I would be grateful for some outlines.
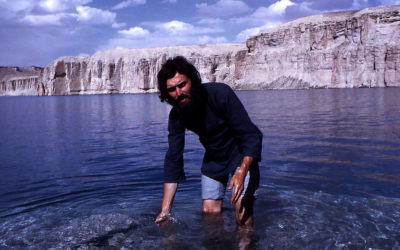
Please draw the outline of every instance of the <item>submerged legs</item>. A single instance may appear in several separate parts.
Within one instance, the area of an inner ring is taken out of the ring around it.
[[[252,197],[242,195],[239,199],[235,206],[235,214],[237,226],[238,240],[238,249],[246,249],[250,245],[252,240],[253,222],[253,210],[254,198]],[[203,200],[202,210],[205,217],[205,221],[208,223],[212,222],[216,223],[221,226],[223,231],[222,205],[223,201],[221,200]]]

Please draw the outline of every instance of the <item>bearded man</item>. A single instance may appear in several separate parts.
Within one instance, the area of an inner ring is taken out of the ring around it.
[[[201,143],[206,148],[201,168],[202,175],[201,179],[202,185],[202,211],[207,214],[220,214],[222,210],[222,204],[229,178],[231,176],[228,189],[233,189],[230,203],[235,204],[236,220],[239,225],[251,226],[253,222],[253,209],[254,193],[259,183],[259,172],[258,163],[261,159],[262,133],[252,122],[242,104],[234,92],[228,85],[221,83],[206,83],[202,84],[200,75],[196,68],[183,57],[179,56],[166,61],[157,75],[161,102],[165,101],[173,106],[169,114],[168,129],[168,139],[169,147],[165,157],[164,166],[164,190],[161,211],[155,219],[156,224],[161,224],[167,220],[170,215],[174,198],[179,182],[185,179],[183,164],[183,158],[185,135],[185,129],[190,130],[197,134]]]

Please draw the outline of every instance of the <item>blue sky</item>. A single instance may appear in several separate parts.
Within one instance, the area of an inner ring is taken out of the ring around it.
[[[45,66],[55,59],[62,56],[91,55],[99,50],[122,48],[143,48],[181,45],[243,42],[249,37],[278,24],[304,16],[326,12],[360,9],[381,5],[391,5],[400,4],[400,0],[250,0],[246,1],[238,0],[0,0],[0,66]]]

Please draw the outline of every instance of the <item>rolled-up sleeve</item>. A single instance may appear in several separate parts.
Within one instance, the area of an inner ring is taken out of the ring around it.
[[[168,183],[173,182],[178,182],[185,179],[184,167],[183,160],[183,155],[185,140],[185,129],[181,122],[177,117],[176,110],[172,109],[169,116],[168,127],[168,150],[165,156],[164,165],[164,182]]]

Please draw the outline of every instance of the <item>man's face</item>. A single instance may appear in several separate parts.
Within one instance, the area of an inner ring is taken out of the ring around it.
[[[166,85],[168,93],[170,96],[175,102],[175,104],[180,106],[181,108],[187,105],[191,100],[191,80],[185,75],[177,72],[174,77],[171,78],[167,80],[167,84]]]

